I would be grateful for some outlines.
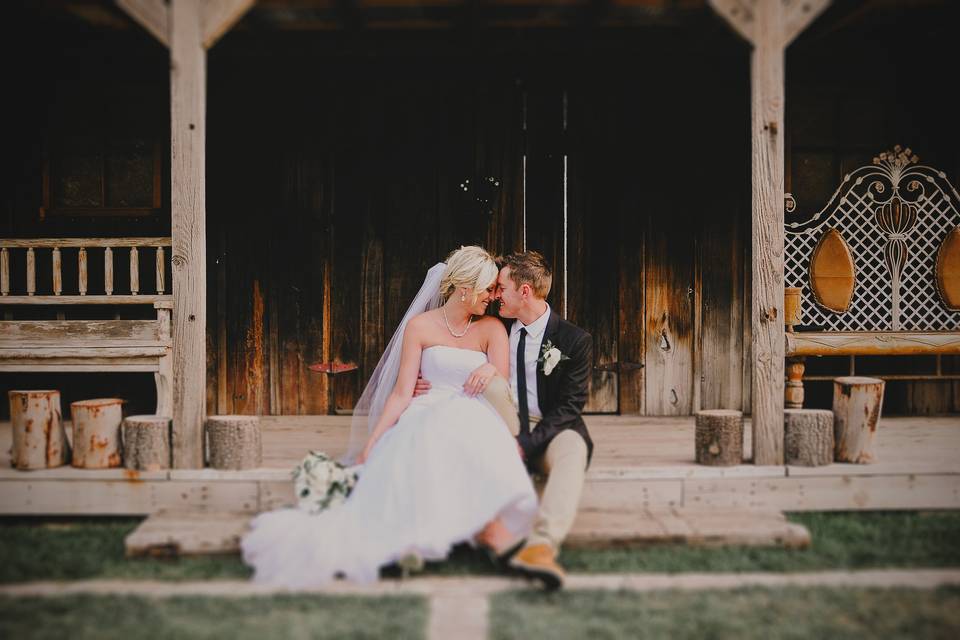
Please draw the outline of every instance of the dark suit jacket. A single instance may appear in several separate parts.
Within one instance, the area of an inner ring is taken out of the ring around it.
[[[518,439],[527,460],[531,461],[543,455],[550,441],[565,429],[572,429],[581,435],[587,445],[589,462],[593,449],[593,444],[581,415],[588,396],[588,384],[592,361],[592,339],[589,333],[562,318],[552,310],[542,340],[542,345],[549,341],[570,359],[561,361],[551,372],[549,376],[544,375],[541,364],[537,364],[537,385],[538,401],[543,417],[535,429],[527,433],[521,433]]]

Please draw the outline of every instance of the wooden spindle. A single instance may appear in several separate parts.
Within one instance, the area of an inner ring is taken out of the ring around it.
[[[79,295],[84,296],[87,292],[87,256],[85,247],[80,247],[78,254],[78,287]]]
[[[112,248],[108,246],[105,248],[104,259],[104,281],[105,295],[112,295],[113,291],[113,255]]]
[[[164,250],[163,246],[158,246],[156,253],[156,288],[158,294],[164,294],[165,284],[164,278],[165,274],[164,270],[165,260]]]
[[[62,292],[62,260],[60,248],[54,245],[52,252],[52,283],[54,295],[59,296]]]
[[[27,295],[31,296],[35,294],[36,290],[35,254],[33,246],[27,249],[26,262]]]
[[[139,291],[139,263],[138,250],[136,246],[130,248],[130,286],[132,295],[137,295]]]
[[[8,248],[5,247],[0,250],[0,295],[5,296],[9,294],[9,253]]]

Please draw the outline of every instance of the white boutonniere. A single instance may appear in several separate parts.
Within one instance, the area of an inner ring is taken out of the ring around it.
[[[343,503],[352,490],[358,479],[357,467],[346,468],[322,452],[310,451],[299,465],[292,472],[299,508],[313,514],[319,513],[333,506]]]
[[[541,369],[545,376],[549,376],[552,371],[561,361],[570,359],[568,355],[563,354],[560,349],[553,345],[551,341],[547,340],[541,345],[541,354],[537,362],[541,364]]]

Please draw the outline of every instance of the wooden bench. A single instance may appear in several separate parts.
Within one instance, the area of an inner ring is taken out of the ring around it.
[[[804,359],[808,356],[850,356],[850,376],[856,373],[856,356],[883,355],[937,355],[936,374],[876,375],[887,380],[958,380],[960,376],[942,374],[941,356],[960,354],[960,303],[955,270],[960,230],[960,196],[942,171],[918,164],[918,157],[898,146],[845,176],[825,207],[804,221],[787,223],[784,264],[785,286],[801,288],[799,329],[789,326],[786,335],[787,374],[786,407],[799,409],[803,402]],[[796,201],[787,194],[787,212],[795,211]],[[827,379],[831,376],[809,376],[806,380]]]
[[[789,318],[785,349],[787,364],[786,408],[801,408],[803,399],[802,380],[828,379],[832,376],[804,376],[804,357],[832,355],[850,356],[849,375],[856,375],[856,356],[883,355],[935,355],[937,366],[934,374],[877,375],[888,380],[958,380],[958,374],[943,375],[940,362],[943,355],[960,354],[960,295],[955,267],[960,259],[960,197],[943,172],[920,164],[909,149],[882,153],[870,164],[847,174],[825,207],[804,221],[785,224],[785,286],[801,289],[799,326],[795,331]],[[787,212],[795,210],[796,202],[788,193]]]
[[[170,416],[172,411],[172,295],[165,293],[166,254],[170,246],[170,237],[158,238],[90,238],[0,239],[0,305],[4,310],[4,320],[0,321],[0,371],[26,372],[154,372],[157,391],[156,414]],[[149,305],[155,312],[155,319],[66,319],[67,311],[80,305],[114,306]],[[128,253],[129,273],[129,291],[122,294],[114,293],[114,251]],[[88,251],[103,257],[103,293],[91,294],[88,289]],[[153,253],[154,293],[145,294],[140,291],[140,254],[145,250]],[[63,255],[65,250],[77,254],[76,270],[69,273],[77,285],[76,294],[63,295]],[[50,292],[37,292],[37,260],[48,253],[51,261]],[[14,308],[20,316],[39,315],[37,308],[56,309],[56,319],[12,319]],[[22,264],[23,290],[11,293],[11,276]],[[14,260],[16,251],[24,253],[24,261]]]

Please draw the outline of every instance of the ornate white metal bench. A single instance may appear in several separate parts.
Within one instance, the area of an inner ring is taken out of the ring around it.
[[[96,238],[0,239],[0,307],[7,308],[6,319],[0,322],[0,371],[33,372],[154,372],[157,390],[157,415],[172,415],[172,336],[171,332],[172,296],[164,292],[166,253],[172,243],[169,237],[155,238]],[[63,311],[78,305],[151,305],[156,311],[156,319],[70,320]],[[129,253],[129,293],[114,293],[114,250]],[[155,294],[140,292],[140,253],[145,250],[155,254]],[[104,293],[93,295],[88,293],[88,251],[103,258]],[[76,295],[64,295],[62,255],[65,249],[77,253]],[[9,319],[14,305],[22,315],[25,310],[56,305],[57,319]],[[37,293],[37,258],[43,259],[48,253],[51,261],[50,293]],[[24,261],[17,260],[16,267],[26,279],[22,294],[11,294],[11,276],[17,252],[23,253]]]
[[[936,374],[875,376],[888,379],[959,379],[957,375],[942,375],[941,356],[960,352],[960,196],[942,171],[918,164],[918,157],[899,147],[879,155],[872,163],[847,174],[827,204],[806,221],[785,224],[785,286],[800,288],[800,330],[786,332],[787,382],[785,397],[787,408],[802,407],[804,356],[850,355],[850,375],[855,374],[855,355],[936,355]],[[788,193],[787,212],[795,210],[796,203]],[[811,375],[808,380],[825,378]]]

